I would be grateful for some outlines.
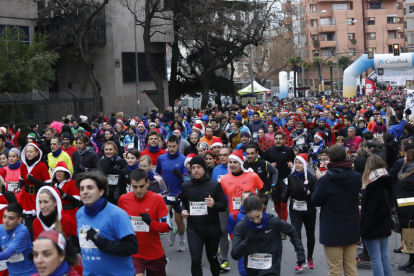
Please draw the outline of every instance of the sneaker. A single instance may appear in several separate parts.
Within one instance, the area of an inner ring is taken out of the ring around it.
[[[224,259],[221,261],[220,268],[221,266],[221,271],[230,271],[230,266],[228,261]]]
[[[307,258],[307,267],[310,269],[314,269],[315,267],[314,263],[313,262],[313,258]]]
[[[169,263],[169,259],[167,258],[166,257],[165,270],[167,276],[167,268]]]
[[[186,250],[185,247],[185,241],[180,241],[177,249],[178,252],[184,252]]]
[[[281,240],[286,240],[286,235],[284,233],[280,233],[281,237]]]
[[[169,242],[169,246],[173,246],[175,244],[175,240],[177,233],[177,229],[176,227],[172,227],[174,228],[170,230],[170,236],[168,242]]]
[[[304,264],[300,265],[301,266],[297,265],[295,268],[296,271],[302,271],[304,266]]]

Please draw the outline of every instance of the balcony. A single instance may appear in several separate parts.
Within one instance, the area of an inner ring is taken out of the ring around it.
[[[336,43],[333,39],[332,41],[320,41],[320,48],[329,48],[336,47]]]
[[[335,32],[335,25],[323,25],[325,26],[320,26],[319,25],[318,30],[320,33],[329,32]]]

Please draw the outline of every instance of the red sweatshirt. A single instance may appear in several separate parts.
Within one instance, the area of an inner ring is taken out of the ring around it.
[[[168,232],[170,229],[168,222],[159,222],[160,219],[168,215],[168,211],[164,201],[161,195],[148,191],[147,191],[145,195],[140,199],[135,196],[133,192],[128,193],[121,196],[118,202],[118,207],[126,211],[128,215],[132,217],[131,220],[138,217],[140,220],[140,213],[148,213],[153,222],[149,226],[149,232],[141,232],[135,231],[138,242],[138,253],[131,256],[138,259],[152,260],[158,259],[165,255],[162,246],[159,232]],[[142,222],[146,226],[144,222]]]
[[[147,155],[150,156],[150,157],[152,161],[152,165],[155,166],[157,165],[157,160],[159,156],[164,154],[168,151],[161,149],[160,148],[158,152],[152,152],[147,149],[141,152],[141,156]]]

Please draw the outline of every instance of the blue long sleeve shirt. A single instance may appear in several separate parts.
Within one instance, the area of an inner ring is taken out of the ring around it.
[[[184,180],[178,176],[173,174],[173,171],[176,167],[181,174],[182,175],[188,172],[187,168],[184,164],[186,157],[178,152],[178,154],[172,155],[168,152],[158,157],[156,169],[156,173],[162,176],[170,190],[170,196],[177,196],[181,191],[182,184]]]

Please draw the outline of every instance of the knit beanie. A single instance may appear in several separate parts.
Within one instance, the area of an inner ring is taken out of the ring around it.
[[[60,138],[64,139],[65,138],[70,139],[70,134],[67,132],[63,132],[62,135],[62,137]]]
[[[11,150],[10,148],[10,152],[12,152],[16,154],[19,159],[20,159],[21,155],[20,151],[18,151],[20,150],[16,148],[12,148]]]
[[[190,162],[190,167],[192,167],[192,165],[196,164],[201,166],[206,171],[207,169],[205,160],[202,156],[198,156],[198,155],[194,157],[193,157]]]

